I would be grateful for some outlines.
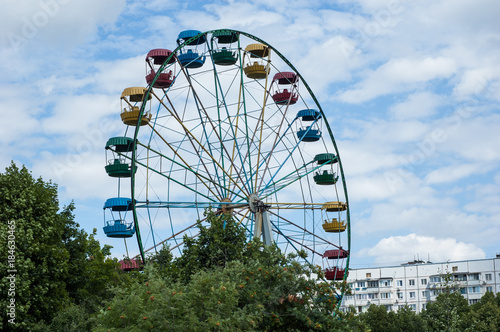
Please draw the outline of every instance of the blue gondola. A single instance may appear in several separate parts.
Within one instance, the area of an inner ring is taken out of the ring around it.
[[[297,118],[301,118],[302,121],[311,121],[318,120],[322,118],[322,116],[320,112],[314,109],[303,109],[305,110],[300,110],[297,115]]]
[[[318,129],[313,129],[309,126],[304,129],[301,129],[297,131],[297,135],[299,140],[306,142],[313,142],[318,141],[321,137],[321,131]]]
[[[185,44],[183,48],[179,52],[177,56],[179,61],[181,65],[187,68],[198,68],[204,65],[205,60],[205,56],[198,53],[197,46],[206,42],[206,37],[203,35]],[[202,33],[201,31],[195,30],[187,30],[181,32],[178,36],[177,40],[177,44],[180,45],[194,37]]]
[[[103,228],[104,233],[109,237],[116,238],[127,238],[132,237],[135,233],[135,228],[132,223],[126,223],[125,218],[126,212],[132,209],[132,203],[131,198],[117,197],[115,198],[111,198],[106,201],[103,208],[105,212],[105,225]],[[106,210],[110,211],[113,220],[106,221]],[[113,215],[118,214],[118,219]]]

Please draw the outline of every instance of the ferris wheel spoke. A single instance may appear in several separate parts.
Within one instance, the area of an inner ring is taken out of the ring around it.
[[[186,135],[198,156],[200,161],[203,160],[199,153],[198,149],[196,149],[192,139],[188,138],[192,138],[199,144],[198,140],[194,136],[179,117],[178,113],[175,111],[175,107],[167,96],[167,99],[170,104],[172,109],[166,106],[161,99],[153,92],[152,93],[155,97],[166,110],[168,110],[171,115],[182,127]],[[191,167],[167,141],[158,131],[155,127],[149,123],[150,128],[151,127],[152,131],[156,133],[158,137],[162,140],[189,169]],[[218,181],[214,181],[211,177],[211,172],[207,168],[204,162],[202,164],[205,169],[206,173],[210,179],[210,182],[215,184]],[[216,197],[221,198],[222,194],[218,191],[218,187],[216,185],[217,194],[213,193],[209,187],[204,182],[200,180],[200,182],[204,183],[208,190]],[[198,172],[195,172],[195,174],[198,178]]]
[[[333,246],[337,248],[341,248],[339,246],[321,237],[315,233],[310,231],[307,229],[298,225],[293,222],[274,212],[270,211],[269,212],[269,213],[284,221],[289,224],[298,229],[302,232],[306,233],[331,246]]]
[[[217,71],[215,64],[214,68],[215,76],[214,74],[216,94],[219,128],[219,137],[225,139],[227,134],[233,141],[233,147],[231,156],[229,160],[230,163],[229,178],[231,178],[233,170],[235,167],[235,154],[236,150],[240,160],[241,170],[238,177],[241,179],[241,173],[245,178],[245,182],[250,185],[250,191],[252,189],[247,172],[245,169],[245,164],[242,159],[242,154],[241,147],[237,144],[239,116],[241,100],[241,86],[239,90],[238,102],[236,104],[238,109],[237,114],[233,118],[236,122],[235,126],[232,125],[231,116],[228,108],[228,104],[226,100],[226,96],[236,80],[236,77],[240,74],[240,71],[235,71],[236,75],[233,76],[233,79],[230,85],[224,93]],[[221,104],[222,104],[227,120],[226,126],[230,129],[226,131],[226,135],[222,136],[222,125],[224,122],[222,121],[220,112]],[[221,141],[221,149],[224,147],[222,139]],[[218,93],[220,90],[220,98]],[[222,162],[225,161],[223,157]],[[225,166],[223,162],[223,167]]]
[[[280,135],[281,129],[286,119],[286,115],[288,108],[288,104],[284,112],[282,114],[282,118],[280,124],[278,128],[275,132],[275,137],[274,141],[270,150],[262,161],[263,164],[265,161],[265,166],[262,172],[262,175],[259,184],[256,188],[256,191],[259,191],[261,187],[265,177],[265,175],[269,168],[269,164],[271,160],[270,156],[272,155],[275,149],[281,141],[291,127],[293,123],[293,121],[289,124],[285,131]]]
[[[261,198],[264,199],[282,190],[312,173],[316,169],[308,170],[305,168],[312,162],[306,164],[292,172],[284,176],[278,180],[269,184],[269,185],[259,191],[261,194]],[[267,189],[271,188],[272,186],[273,190],[267,193],[266,192]],[[303,169],[305,172],[300,173]]]
[[[281,162],[281,164],[276,170],[270,177],[270,178],[261,191],[260,189],[261,192],[266,190],[274,183],[274,179],[280,172],[282,168],[286,163],[292,156],[295,151],[299,146],[302,142],[302,139],[299,139],[294,145],[291,149],[289,147],[289,153],[285,160]]]
[[[168,146],[173,153],[181,160],[186,168],[190,169],[190,166],[182,157],[165,139],[161,134],[156,131],[156,129],[151,126],[150,126],[152,130],[156,132],[157,136],[164,142],[166,146]],[[193,174],[200,180],[200,183],[204,184],[208,191],[212,193],[212,195],[216,197],[220,197],[220,192],[219,195],[213,192],[212,190],[201,177],[202,176],[198,173],[200,172],[194,172],[193,170]],[[211,184],[212,183],[217,183],[209,176],[208,178]],[[210,173],[207,168],[206,170],[206,174],[210,175]],[[182,186],[186,187],[192,190],[194,190],[184,185]],[[202,160],[201,156],[199,160]],[[175,182],[179,183],[178,181]]]
[[[163,177],[195,193],[204,197],[205,198],[214,202],[218,202],[211,197],[204,194],[181,182],[172,177],[165,174],[152,167],[151,167],[144,163],[136,159],[136,163],[146,169],[150,170]]]
[[[196,103],[200,107],[197,107],[201,123],[204,124],[204,119],[208,124],[209,122],[213,135],[214,133],[219,143],[223,141],[217,130],[217,126],[214,124],[205,108],[201,99],[192,84],[190,76],[185,76],[188,81]],[[217,161],[211,150],[212,148],[212,144],[209,144],[210,140],[203,124],[203,132],[208,146],[210,151],[207,151],[205,147],[200,144],[200,147],[209,155],[211,159],[214,163],[214,168],[216,172],[220,171],[231,180],[231,178],[224,167]],[[241,173],[238,174],[239,181],[232,180],[233,184],[241,191],[250,194],[249,188],[247,187],[245,182],[241,177]],[[230,158],[230,155],[225,147],[222,143],[220,152],[222,160],[227,159],[233,162]],[[203,112],[203,117],[201,113],[201,112]],[[217,177],[220,179],[220,176]]]
[[[216,166],[213,167],[217,170],[220,170],[226,174],[228,174],[221,165],[217,161],[210,151],[208,151],[205,147],[186,126],[179,116],[172,104],[171,108],[164,106],[169,111],[171,115],[183,129],[193,148],[198,156],[201,163],[206,172],[210,179],[210,183],[214,184],[218,189],[220,188],[219,181],[217,181],[211,177],[212,173],[208,170],[207,166],[204,161],[204,158],[200,155],[198,147],[205,152],[211,162]],[[164,143],[173,151],[176,156],[182,160],[185,165],[189,168],[190,166],[180,155],[162,136],[156,129],[150,125],[151,129],[156,132],[157,136],[161,138]],[[211,193],[216,197],[222,200],[222,195],[219,190],[217,190],[219,194]],[[200,182],[204,185],[211,191],[209,187],[205,182],[200,179]],[[234,185],[242,191],[241,187],[239,187],[237,182],[233,180]],[[196,172],[197,177],[198,176],[199,172]]]
[[[308,250],[312,252],[317,255],[322,256],[322,254],[309,247],[302,242],[299,241],[290,236],[286,236],[279,228],[273,227],[273,231],[276,233],[280,234],[288,243],[290,245],[297,251],[298,251],[297,247],[294,244],[294,243],[298,245],[300,247],[304,247]],[[270,223],[274,226],[275,226],[273,222]]]

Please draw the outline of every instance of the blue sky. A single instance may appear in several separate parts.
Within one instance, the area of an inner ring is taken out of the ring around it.
[[[498,107],[500,99],[500,2],[493,0],[425,0],[255,1],[96,1],[61,0],[19,1],[7,0],[0,15],[0,106],[3,119],[0,125],[0,166],[3,170],[13,160],[28,167],[34,174],[59,184],[61,205],[75,200],[77,220],[88,232],[97,227],[100,242],[116,245],[114,254],[121,256],[121,247],[102,234],[102,203],[116,192],[105,172],[104,145],[108,137],[124,134],[119,115],[119,96],[124,87],[144,85],[144,56],[152,48],[174,48],[179,31],[190,29],[205,31],[222,28],[240,30],[261,38],[281,52],[298,70],[315,93],[330,121],[344,165],[351,209],[352,235],[351,267],[398,264],[418,257],[438,261],[492,257],[499,251],[500,225],[500,116]]]

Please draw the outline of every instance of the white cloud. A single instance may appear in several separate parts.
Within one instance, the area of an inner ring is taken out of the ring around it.
[[[113,23],[126,4],[124,0],[114,0],[105,2],[94,0],[82,2],[78,1],[44,0],[46,1],[29,2],[9,1],[9,4],[4,6],[4,10],[0,13],[0,28],[7,35],[0,41],[4,47],[11,47],[15,49],[22,49],[29,44],[38,45],[42,44],[46,47],[62,47],[68,49],[86,41],[92,35],[96,32],[98,26]]]
[[[400,264],[408,262],[418,258],[425,260],[429,257],[432,262],[441,262],[470,259],[478,259],[485,258],[485,254],[483,250],[471,243],[460,242],[452,238],[440,238],[423,236],[412,233],[405,236],[390,236],[379,241],[375,246],[361,250],[358,255],[367,255],[374,258],[374,262],[379,265],[385,265]]]
[[[443,141],[435,146],[437,153],[447,153],[459,156],[464,159],[464,163],[477,162],[496,162],[500,160],[500,136],[495,134],[500,126],[500,115],[496,114],[490,114],[482,107],[472,105],[471,107],[461,107],[454,113],[440,122],[443,133]]]
[[[446,97],[437,95],[433,93],[425,92],[419,92],[410,94],[406,100],[397,104],[392,105],[389,110],[397,119],[417,119],[430,116],[436,113],[437,108],[446,102]]]
[[[438,57],[427,57],[422,59],[412,59],[408,58],[392,59],[387,62],[375,70],[369,70],[363,75],[366,79],[355,85],[354,89],[341,92],[338,97],[342,101],[349,103],[361,103],[377,97],[391,93],[397,93],[413,88],[416,83],[423,84],[431,80],[442,78],[447,78],[454,74],[456,70],[456,66],[454,60],[450,58]]]
[[[468,70],[464,72],[459,83],[455,86],[454,90],[454,94],[460,99],[471,98],[480,98],[484,93],[491,94],[492,88],[490,82],[496,75],[498,80],[499,70],[496,68],[490,68],[484,68]]]
[[[486,167],[485,165],[481,164],[459,164],[461,165],[456,165],[444,167],[434,170],[427,175],[426,178],[427,183],[432,184],[452,182],[471,176],[483,173],[488,171],[490,167]]]

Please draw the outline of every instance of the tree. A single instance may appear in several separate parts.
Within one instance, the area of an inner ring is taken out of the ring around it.
[[[258,239],[246,243],[243,230],[230,217],[207,211],[206,215],[211,224],[209,228],[200,227],[200,236],[196,239],[186,241],[187,245],[182,255],[171,263],[175,270],[159,270],[156,264],[147,265],[144,274],[145,280],[134,282],[129,289],[114,288],[115,295],[98,317],[98,331],[132,331],[154,327],[166,331],[192,330],[197,331],[215,330],[220,331],[262,331],[283,330],[287,331],[330,330],[341,330],[342,323],[335,316],[336,300],[333,284],[322,280],[321,268],[299,263],[296,254],[285,255],[274,245],[265,247]]]
[[[396,331],[415,332],[425,331],[425,322],[422,317],[412,310],[410,306],[406,305],[402,307],[399,307],[397,312],[395,316],[395,321]]]
[[[100,296],[104,296],[106,284],[116,276],[115,271],[116,263],[104,257],[109,254],[109,246],[101,249],[93,234],[88,236],[74,220],[74,204],[71,203],[60,210],[56,185],[50,182],[44,182],[41,178],[35,179],[25,167],[18,168],[13,162],[0,177],[0,308],[5,313],[7,306],[13,307],[11,316],[3,315],[0,328],[14,330],[29,330],[38,323],[49,323],[58,312],[72,303],[78,304],[90,300],[96,307]]]
[[[471,316],[472,324],[471,331],[475,331],[479,332],[484,331],[500,331],[500,307],[497,302],[497,301],[500,296],[499,292],[496,297],[492,292],[487,292],[476,304],[472,305],[471,310]]]
[[[217,214],[209,208],[204,213],[205,218],[211,227],[204,227],[199,219],[197,222],[200,233],[197,237],[192,238],[185,235],[183,240],[184,244],[183,254],[173,261],[174,268],[178,273],[180,279],[186,282],[190,280],[191,276],[196,272],[202,269],[218,267],[224,267],[229,261],[242,260],[245,243],[245,230],[236,223],[230,214]]]
[[[395,320],[394,313],[389,314],[384,306],[372,304],[368,308],[367,312],[360,314],[365,323],[367,324],[372,332],[384,332],[397,331],[395,324]]]
[[[470,309],[467,301],[459,292],[453,291],[451,292],[443,292],[438,295],[435,302],[427,304],[426,309],[422,311],[421,315],[426,322],[428,331],[463,331],[470,327],[471,322],[470,319]]]

